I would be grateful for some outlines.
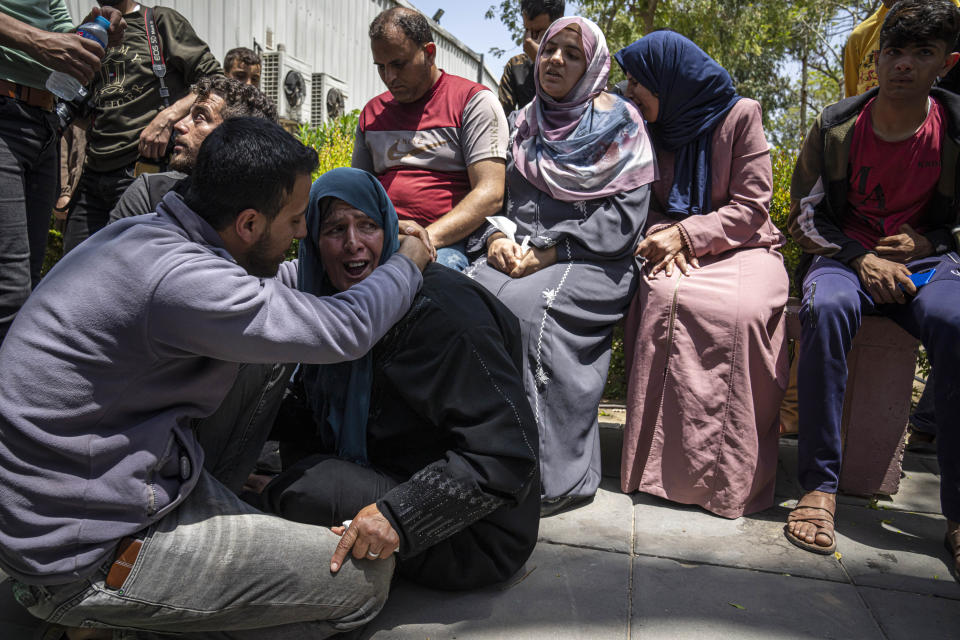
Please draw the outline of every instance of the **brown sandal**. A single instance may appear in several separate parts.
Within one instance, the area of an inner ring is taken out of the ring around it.
[[[800,504],[806,496],[800,499],[797,506],[788,516],[788,524],[784,528],[784,534],[789,541],[798,547],[811,552],[824,555],[833,554],[837,548],[834,527],[834,512],[825,507]],[[810,543],[789,532],[789,524],[793,522],[807,522],[815,525],[817,530],[813,539],[822,534],[827,536],[830,540],[830,544],[826,546],[816,544],[816,542]]]

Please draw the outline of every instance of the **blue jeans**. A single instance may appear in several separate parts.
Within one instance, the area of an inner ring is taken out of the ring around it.
[[[40,279],[51,215],[57,194],[58,172],[58,147],[53,115],[37,107],[32,107],[11,98],[0,97],[0,342],[1,344],[16,314]]]
[[[394,567],[393,557],[376,561],[347,559],[337,574],[330,573],[329,562],[340,538],[326,528],[292,522],[259,511],[239,499],[234,490],[251,469],[275,417],[291,367],[280,365],[243,365],[235,386],[214,415],[194,425],[206,451],[205,468],[195,488],[177,509],[141,533],[142,547],[130,573],[118,590],[105,586],[110,560],[93,576],[64,585],[28,588],[36,602],[27,608],[32,614],[51,623],[71,627],[99,627],[179,634],[185,637],[222,638],[322,638],[367,624],[385,603]]]
[[[879,314],[888,317],[923,343],[930,358],[935,376],[933,394],[937,424],[937,447],[941,478],[941,504],[943,515],[954,522],[960,521],[960,425],[955,418],[960,412],[960,381],[956,377],[960,367],[960,259],[955,252],[910,262],[907,266],[914,272],[933,266],[938,270],[932,280],[904,304],[876,304],[863,288],[855,272],[841,262],[820,256],[815,259],[805,278],[800,318],[802,327],[798,379],[799,413],[799,478],[803,489],[836,493],[841,462],[841,416],[847,373],[847,356],[864,314]]]
[[[466,255],[466,240],[441,248],[437,250],[437,263],[452,269],[463,272],[470,263]]]

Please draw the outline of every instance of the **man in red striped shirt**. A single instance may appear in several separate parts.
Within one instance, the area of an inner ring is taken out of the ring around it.
[[[388,90],[367,103],[361,115],[351,165],[371,172],[381,180],[401,219],[413,220],[426,227],[438,251],[437,262],[462,271],[467,266],[468,238],[489,216],[498,213],[503,205],[508,126],[497,96],[483,85],[444,72],[436,66],[437,48],[425,16],[413,10],[400,7],[382,12],[371,24],[369,33],[374,62]]]

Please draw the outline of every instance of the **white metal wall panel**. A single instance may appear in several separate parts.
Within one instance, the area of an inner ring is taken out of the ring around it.
[[[383,10],[397,5],[415,6],[404,0],[153,0],[153,5],[171,7],[186,17],[200,37],[207,42],[215,56],[222,61],[226,51],[237,46],[253,47],[254,41],[266,49],[268,42],[268,31],[272,33],[273,49],[282,44],[291,55],[310,64],[314,73],[326,73],[345,82],[349,88],[346,109],[360,109],[368,100],[385,90],[372,62],[367,34],[370,22]],[[446,71],[477,81],[481,57],[444,29],[431,21],[438,50],[438,65]],[[82,19],[96,3],[89,0],[66,0],[74,20]],[[496,91],[499,76],[494,76],[484,64],[482,83]]]

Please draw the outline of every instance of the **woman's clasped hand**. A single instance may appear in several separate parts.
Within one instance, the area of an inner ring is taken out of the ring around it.
[[[678,268],[683,275],[689,276],[691,268],[699,268],[699,263],[696,257],[691,254],[684,240],[678,225],[672,225],[647,235],[638,245],[634,255],[643,259],[649,270],[649,276],[654,276],[663,271],[667,277],[672,276],[674,268]]]

